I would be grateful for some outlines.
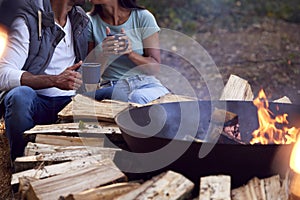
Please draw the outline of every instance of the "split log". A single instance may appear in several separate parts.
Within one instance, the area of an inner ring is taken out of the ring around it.
[[[32,153],[30,149],[35,148],[39,149],[40,152],[47,152],[42,154],[29,156],[25,156],[16,158],[15,162],[16,164],[20,162],[58,162],[75,160],[81,158],[93,155],[97,155],[97,154],[101,155],[103,159],[109,159],[113,160],[115,155],[116,151],[120,151],[120,149],[113,148],[93,147],[80,146],[78,147],[57,147],[49,145],[41,144],[36,144],[28,143],[29,146],[27,151],[31,153],[27,153],[29,154],[33,154]],[[38,150],[37,153],[39,153]]]
[[[251,190],[249,186],[247,185],[243,186],[242,186],[236,189],[232,190],[231,195],[232,200],[259,200],[256,198],[256,194],[255,197],[251,192]]]
[[[27,200],[38,200],[40,199],[55,200],[62,196],[68,196],[69,194],[76,193],[83,191],[101,186],[110,183],[126,179],[125,175],[119,170],[111,160],[106,160],[97,164],[67,173],[44,179],[32,182],[30,182],[30,187],[27,193]]]
[[[291,104],[292,103],[290,99],[287,97],[285,96],[281,98],[273,101],[273,102],[278,103],[284,103]]]
[[[76,160],[68,162],[61,163],[59,164],[55,164],[47,166],[41,165],[37,168],[28,170],[13,174],[12,176],[11,185],[14,185],[19,183],[19,178],[24,177],[31,177],[37,179],[41,179],[54,176],[57,175],[67,173],[71,171],[80,169],[86,167],[90,166],[90,165],[98,163],[103,160],[102,156],[100,155],[96,155],[94,156],[90,156],[86,157]]]
[[[84,191],[80,193],[76,194],[72,194],[62,199],[67,200],[87,200],[85,199],[92,200],[100,200],[98,199],[105,200],[110,200],[114,199],[119,196],[125,193],[127,193],[139,187],[141,185],[138,183],[115,183],[117,184],[112,184],[110,185]]]
[[[246,200],[250,199],[257,200],[266,200],[266,197],[264,185],[264,180],[261,180],[256,177],[252,179],[247,183],[247,184],[236,189],[232,190],[232,200]]]
[[[74,97],[73,98],[71,102],[60,112],[58,113],[58,117],[62,120],[85,119],[92,119],[100,121],[105,121],[114,122],[114,119],[118,113],[134,105],[132,103],[110,100],[97,101],[91,98],[79,94]]]
[[[254,96],[250,85],[247,81],[235,75],[233,75],[231,74],[228,81],[223,90],[220,100],[238,100],[249,101],[253,101]]]
[[[213,176],[201,177],[200,180],[200,189],[199,200],[208,200],[206,199],[215,200],[229,200],[231,199],[230,195],[231,189],[231,177],[229,176],[223,175],[219,175],[217,176]]]
[[[195,101],[199,100],[195,97],[186,96],[182,95],[168,94],[167,95],[160,97],[160,98],[150,102],[151,103],[145,104],[148,105],[159,104],[163,103],[178,102],[191,101]],[[145,106],[144,104],[143,106]]]
[[[145,191],[153,185],[158,179],[162,177],[162,175],[158,175],[160,176],[153,177],[152,179],[145,182],[139,187],[127,193],[115,198],[114,200],[128,200],[137,199],[137,197],[142,195],[144,191]]]
[[[286,184],[287,178],[286,178],[282,185],[280,179],[279,175],[276,175],[271,177],[263,179],[254,178],[250,180],[247,184],[238,188],[232,190],[232,200],[246,200],[250,199],[257,200],[266,200],[283,199],[287,199],[288,196],[287,191],[287,182]]]
[[[96,138],[76,137],[64,136],[50,135],[38,134],[36,137],[35,142],[37,143],[53,145],[62,146],[84,146],[99,147],[103,147],[104,145],[104,138]]]
[[[264,180],[261,180],[256,177],[255,177],[249,181],[248,184],[253,198],[256,198],[258,200],[265,200],[265,193],[264,184]]]
[[[167,172],[162,174],[146,182],[136,189],[128,193],[115,198],[115,200],[133,200],[131,199],[139,200],[143,199],[162,200],[172,200],[183,199],[188,198],[191,194],[191,192],[194,187],[194,183],[180,174],[176,173],[172,171]]]
[[[24,153],[25,156],[36,156],[41,154],[43,155],[47,154],[51,154],[61,152],[84,151],[88,151],[92,154],[98,154],[103,152],[106,150],[114,150],[116,151],[120,149],[112,149],[101,147],[81,146],[58,146],[54,145],[37,143],[33,143],[29,142],[25,148]]]
[[[32,134],[62,135],[66,136],[75,135],[79,135],[83,137],[86,136],[95,135],[108,134],[117,133],[121,133],[120,129],[119,128],[115,123],[107,122],[83,122],[81,121],[77,123],[62,123],[58,124],[42,125],[37,125],[33,128],[24,132],[25,135]]]
[[[281,194],[280,177],[281,176],[277,175],[275,176],[274,176],[267,178],[264,179],[264,185],[266,196],[266,200],[282,199],[280,197]]]
[[[30,186],[30,182],[35,182],[33,181],[39,180],[33,177],[19,177],[19,181],[18,179],[19,184],[18,195],[19,196],[18,199],[21,200],[26,200],[26,196]]]

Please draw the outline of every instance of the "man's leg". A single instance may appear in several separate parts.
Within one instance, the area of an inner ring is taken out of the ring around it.
[[[11,156],[12,161],[14,161],[16,157],[23,156],[24,150],[26,144],[23,138],[23,132],[33,127],[34,125],[33,116],[35,112],[35,107],[37,95],[35,91],[30,88],[25,86],[21,86],[13,89],[6,94],[4,101],[5,111],[4,120],[5,118],[6,135],[8,138],[10,146]]]
[[[32,89],[25,86],[21,86],[11,90],[6,96],[4,101],[5,111],[5,117],[4,115],[6,130],[6,134],[9,140],[11,152],[12,161],[14,161],[16,157],[23,156],[24,150],[26,143],[23,138],[23,133],[33,127],[37,124],[49,124],[57,122],[57,113],[67,105],[71,100],[71,96],[61,97],[48,97],[35,94],[37,93]]]

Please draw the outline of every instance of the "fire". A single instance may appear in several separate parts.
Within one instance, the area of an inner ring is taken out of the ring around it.
[[[269,104],[265,94],[263,90],[261,90],[257,98],[253,100],[253,104],[257,107],[258,111],[257,112],[258,114],[259,128],[252,133],[253,137],[250,143],[253,144],[257,143],[264,144],[268,144],[272,143],[277,144],[288,144],[296,142],[297,135],[300,131],[300,129],[294,127],[290,128],[287,127],[288,123],[289,123],[287,119],[288,114],[279,115],[274,117],[274,115],[269,109]],[[280,123],[281,129],[277,128]]]

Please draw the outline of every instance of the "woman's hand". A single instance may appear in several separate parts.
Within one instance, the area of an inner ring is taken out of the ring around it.
[[[129,38],[125,33],[125,30],[123,29],[122,28],[121,33],[113,35],[111,33],[109,28],[107,26],[106,31],[107,37],[103,40],[102,45],[103,53],[109,55],[121,55],[130,54],[132,51],[132,44]]]

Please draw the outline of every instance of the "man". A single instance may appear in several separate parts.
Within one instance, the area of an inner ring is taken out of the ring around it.
[[[25,0],[12,25],[12,29],[9,35],[9,42],[4,54],[0,61],[0,90],[6,92],[3,100],[6,131],[10,146],[12,162],[15,158],[23,155],[26,144],[23,138],[23,132],[33,127],[37,124],[45,124],[54,123],[57,119],[57,113],[71,101],[71,97],[75,95],[75,91],[80,87],[82,83],[80,74],[76,71],[80,66],[87,53],[87,25],[89,21],[82,8],[76,5],[83,5],[86,0]]]

